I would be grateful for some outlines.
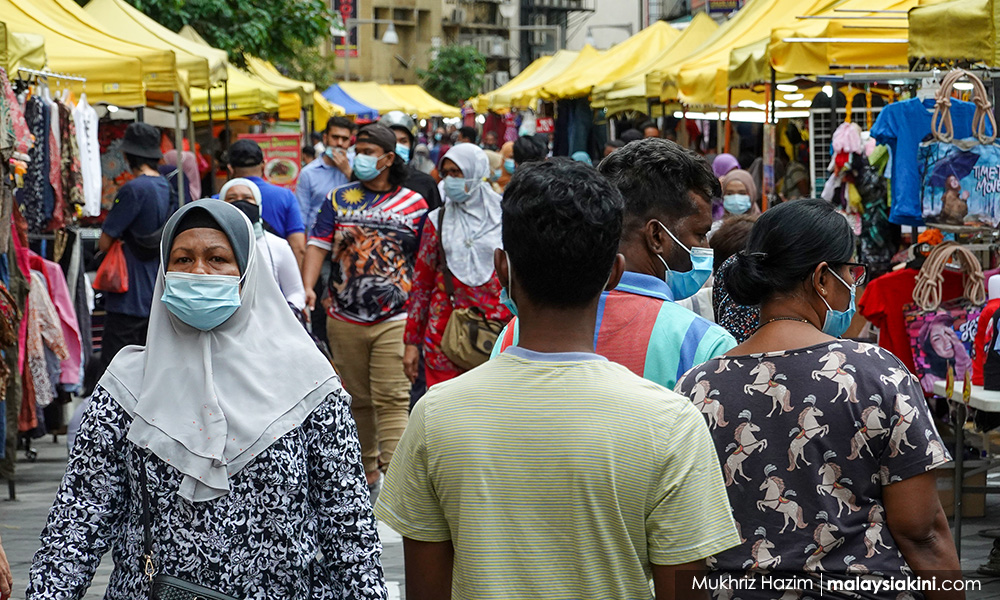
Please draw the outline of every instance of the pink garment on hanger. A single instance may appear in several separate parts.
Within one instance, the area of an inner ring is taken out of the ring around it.
[[[66,347],[68,351],[67,357],[61,361],[61,373],[59,383],[69,385],[81,385],[82,345],[82,339],[76,314],[62,268],[59,264],[48,260],[29,250],[31,268],[42,273],[45,277],[50,298],[56,309],[59,319]]]
[[[18,269],[28,282],[30,280],[31,274],[30,269],[29,250],[21,244],[20,236],[16,224],[19,219],[24,219],[20,215],[20,211],[15,210],[11,224],[12,232],[12,239],[14,240],[15,252],[15,259]],[[21,321],[19,329],[18,340],[18,372],[23,373],[24,366],[27,335],[27,324],[28,320],[26,316]],[[23,314],[28,315],[28,306],[30,299],[26,298]]]

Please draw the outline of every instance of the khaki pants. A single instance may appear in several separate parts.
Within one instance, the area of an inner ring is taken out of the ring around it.
[[[374,325],[359,325],[328,318],[327,331],[333,359],[347,392],[352,395],[352,412],[357,425],[365,471],[369,474],[378,470],[380,460],[383,465],[388,465],[398,442],[407,424],[409,403],[409,382],[404,374],[403,362],[405,320],[385,322]]]

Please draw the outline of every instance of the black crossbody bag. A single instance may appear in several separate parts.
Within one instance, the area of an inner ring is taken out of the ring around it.
[[[152,553],[151,516],[145,462],[139,465],[140,484],[142,497],[143,553],[144,573],[150,583],[149,600],[238,600],[233,597],[200,585],[196,584],[171,576],[161,574],[157,575]]]

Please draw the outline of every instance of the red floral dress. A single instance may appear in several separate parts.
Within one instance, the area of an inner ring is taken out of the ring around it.
[[[439,242],[434,220],[427,219],[423,228],[408,305],[408,316],[404,339],[405,344],[419,346],[423,351],[428,387],[459,375],[465,371],[450,361],[441,350],[442,337],[453,308],[445,291],[444,277],[439,268]],[[477,306],[483,311],[487,318],[500,320],[506,323],[513,316],[499,301],[501,286],[494,272],[489,281],[481,286],[469,287],[454,277],[454,308],[466,308]]]

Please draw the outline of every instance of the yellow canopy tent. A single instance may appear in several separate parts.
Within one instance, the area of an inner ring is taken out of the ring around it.
[[[400,110],[409,114],[415,114],[417,107],[410,101],[401,101],[385,92],[379,84],[372,82],[345,82],[338,83],[343,92],[359,103],[374,109],[383,114],[395,110]]]
[[[86,90],[90,102],[97,103],[104,102],[124,106],[138,106],[146,103],[143,75],[144,63],[133,55],[123,55],[107,50],[72,31],[54,24],[40,12],[25,10],[11,0],[0,0],[0,13],[7,27],[15,31],[36,34],[44,37],[48,68],[53,71],[82,76],[87,79],[86,84],[73,81],[67,83],[76,94]]]
[[[185,74],[179,72],[174,52],[140,43],[131,42],[119,36],[94,19],[73,0],[8,0],[21,10],[46,27],[60,32],[98,48],[124,56],[138,58],[142,64],[143,79],[147,91],[160,92],[180,92],[186,96],[188,87]],[[0,11],[1,15],[7,11]]]
[[[461,109],[444,103],[431,95],[418,85],[381,85],[382,90],[400,103],[408,103],[417,109],[412,113],[419,118],[441,117],[456,118],[461,116]]]
[[[249,74],[279,90],[280,97],[279,120],[297,120],[302,109],[313,106],[316,86],[311,83],[292,79],[281,74],[274,65],[256,57],[246,56]]]
[[[679,100],[688,105],[726,105],[729,85],[728,79],[731,51],[735,48],[743,47],[769,36],[773,28],[799,16],[816,14],[834,4],[838,0],[751,0],[730,23],[737,23],[710,46],[684,62],[679,68],[668,71],[667,78],[677,83]],[[670,100],[664,97],[661,91],[661,100]]]
[[[740,85],[769,78],[771,66],[781,76],[828,74],[848,68],[870,67],[879,68],[908,66],[905,12],[917,5],[919,0],[847,0],[818,15],[820,19],[801,20],[794,24],[774,28],[763,49],[757,48],[747,60],[739,61],[734,50],[730,71],[730,85]],[[876,12],[878,11],[905,11],[896,13]]]
[[[526,107],[533,99],[537,99],[539,91],[544,84],[559,76],[571,68],[586,51],[585,60],[589,62],[598,53],[590,46],[585,46],[584,50],[579,52],[563,50],[559,51],[541,66],[531,72],[529,76],[523,78],[519,76],[504,86],[488,94],[488,108],[495,111],[506,111],[515,107]]]
[[[697,49],[719,29],[718,24],[705,13],[698,13],[680,35],[658,54],[644,62],[637,63],[628,74],[612,82],[596,86],[592,93],[592,105],[598,108],[605,108],[612,114],[628,110],[645,112],[647,108],[646,99],[659,96],[660,88],[658,83],[656,89],[647,89],[647,74],[672,66]]]
[[[29,68],[39,70],[45,65],[46,60],[44,44],[44,39],[41,35],[18,33],[9,30],[4,22],[0,21],[0,66],[7,71],[9,77],[14,77],[12,73],[19,67]]]
[[[997,36],[1000,25],[1000,3],[993,0],[955,0],[938,4],[914,7],[909,14],[909,58],[930,58],[941,60],[967,61],[973,63],[982,63],[991,68],[1000,67],[1000,41]]]
[[[614,46],[592,61],[585,65],[582,72],[576,73],[569,71],[546,83],[541,90],[541,97],[546,100],[565,99],[587,96],[598,86],[612,83],[634,71],[635,64],[644,64],[659,55],[682,35],[680,31],[663,21],[658,21],[640,31],[626,40]]]
[[[537,84],[521,91],[511,99],[513,106],[522,107],[530,107],[532,103],[543,97],[543,88],[556,80],[573,81],[585,77],[599,59],[606,55],[606,52],[600,51],[589,45],[585,45],[570,64],[559,73],[554,73],[552,77],[541,81]]]
[[[209,62],[212,84],[225,80],[229,72],[229,66],[228,53],[211,45],[189,25],[185,25],[177,33],[185,42],[185,47],[191,52],[206,58]],[[190,42],[196,42],[192,46]]]
[[[260,113],[274,113],[279,111],[279,94],[278,90],[240,70],[229,66],[227,77],[229,117],[243,117]],[[191,100],[191,114],[194,122],[208,121],[208,98],[207,89],[193,88]],[[220,88],[214,88],[212,95],[212,110],[214,115],[221,115],[225,108],[225,96]]]
[[[176,54],[178,67],[187,70],[190,84],[197,87],[207,87],[218,81],[225,70],[226,58],[225,51],[213,50],[209,56],[193,51],[191,42],[166,28],[122,0],[90,0],[84,10],[108,30],[119,32],[123,38],[135,43],[141,43],[172,51]]]
[[[323,131],[329,118],[336,116],[344,116],[346,112],[343,107],[332,103],[325,99],[318,91],[314,91],[313,96],[313,127],[315,131]]]
[[[544,56],[537,59],[531,63],[516,76],[506,84],[486,94],[482,94],[470,100],[474,109],[478,112],[483,113],[493,108],[491,105],[492,98],[497,94],[501,95],[506,94],[508,89],[514,89],[522,85],[526,81],[533,77],[535,73],[546,65],[554,57],[550,56]]]

